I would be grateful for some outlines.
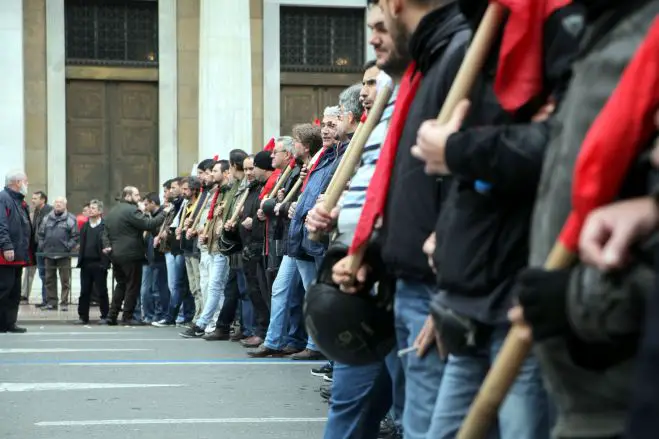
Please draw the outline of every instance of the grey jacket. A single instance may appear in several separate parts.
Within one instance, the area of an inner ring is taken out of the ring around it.
[[[588,130],[616,86],[623,71],[648,31],[653,20],[659,12],[659,1],[650,1],[621,20],[573,65],[573,79],[553,122],[552,133],[545,160],[532,222],[530,260],[531,266],[542,266],[571,209],[571,185],[576,156]],[[570,356],[564,339],[553,339],[536,345],[535,352],[541,364],[547,386],[557,407],[558,420],[553,434],[557,437],[612,437],[622,433],[628,404],[629,380],[633,366],[631,360],[602,371],[590,371],[577,366]],[[603,278],[577,269],[580,280],[571,282],[570,317],[578,335],[591,338],[596,334],[606,335],[605,317],[595,315],[602,308],[596,308],[586,313],[583,308],[575,308],[574,296],[585,287],[595,291],[602,287]],[[625,295],[631,283],[623,283],[607,290],[611,294]]]
[[[71,253],[77,246],[79,242],[79,232],[75,216],[67,211],[58,216],[53,209],[41,222],[38,233],[39,251],[45,253],[58,253],[61,255],[55,256],[45,256],[54,259],[58,259],[66,257],[61,253]]]

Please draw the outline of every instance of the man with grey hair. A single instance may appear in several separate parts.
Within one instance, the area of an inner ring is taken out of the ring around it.
[[[78,245],[79,233],[76,217],[67,210],[67,199],[63,197],[57,197],[54,202],[53,209],[45,218],[41,224],[38,235],[40,252],[44,253],[44,258],[46,273],[46,283],[47,301],[46,310],[56,310],[58,297],[57,276],[58,270],[62,289],[60,304],[64,311],[69,303],[71,268],[71,254]]]
[[[102,216],[103,212],[103,201],[93,200],[89,204],[89,219],[82,227],[80,231],[80,248],[77,266],[80,270],[81,291],[78,308],[79,319],[75,324],[89,324],[89,314],[91,297],[94,290],[98,291],[99,301],[100,319],[99,324],[106,324],[109,311],[109,300],[107,284],[107,278],[110,261],[108,255],[103,252],[103,237],[105,226]]]
[[[302,194],[292,212],[288,236],[289,240],[288,249],[289,255],[294,258],[306,293],[317,277],[317,270],[321,263],[327,250],[328,241],[317,242],[309,239],[308,232],[304,226],[308,212],[313,208],[319,196],[326,190],[358,124],[363,110],[359,100],[361,86],[353,85],[342,92],[339,101],[339,115],[336,119],[336,127],[334,131],[333,140],[329,146],[325,145],[329,122],[333,116],[325,116],[323,120],[323,148],[318,157],[311,165],[302,187]],[[316,360],[324,358],[315,345],[309,336],[306,349],[289,357],[298,360]]]
[[[16,170],[8,173],[5,179],[5,187],[0,193],[0,333],[23,333],[27,330],[16,326],[21,290],[21,279],[23,267],[32,265],[34,261],[34,244],[28,206],[24,199],[28,191],[28,179],[24,172]]]

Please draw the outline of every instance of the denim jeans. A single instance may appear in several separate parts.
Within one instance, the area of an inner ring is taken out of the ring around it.
[[[406,355],[401,359],[405,378],[405,398],[402,423],[405,439],[420,439],[435,438],[429,435],[433,412],[443,375],[444,363],[440,358],[436,349],[431,349],[424,357],[420,358],[413,352]],[[420,332],[430,312],[430,299],[435,290],[435,285],[405,280],[398,280],[395,293],[394,310],[398,349],[404,349],[413,345],[416,338]]]
[[[508,331],[508,325],[495,328],[489,345],[477,356],[457,356],[449,355],[448,361],[444,369],[444,375],[438,396],[429,437],[440,439],[454,439],[489,369],[500,349]],[[537,359],[530,355],[525,361],[519,374],[499,411],[498,428],[494,425],[488,436],[489,439],[549,439],[553,423],[550,414],[550,404],[543,386],[541,372]]]
[[[37,256],[36,259],[37,267],[42,286],[42,303],[45,304],[47,303],[46,280],[45,260],[43,256]]]
[[[216,310],[222,307],[224,299],[224,292],[228,278],[229,270],[229,258],[219,253],[208,255],[209,272],[207,290],[208,290],[206,299],[204,303],[204,308],[196,324],[199,328],[205,328],[211,321]]]
[[[167,279],[167,269],[165,263],[158,263],[160,264],[146,265],[143,268],[141,294],[142,321],[158,321],[166,318],[169,306],[170,296]]]
[[[397,348],[384,359],[392,382],[392,406],[390,412],[391,417],[398,430],[402,433],[403,429],[402,422],[405,399],[405,379],[402,361],[397,354]]]
[[[270,321],[264,345],[271,349],[282,350],[287,346],[300,348],[305,345],[295,336],[303,326],[302,321],[301,306],[304,296],[304,291],[300,276],[295,259],[288,256],[284,256],[280,265],[272,290]],[[298,315],[291,312],[295,305],[299,308]],[[299,317],[299,321],[294,320]]]
[[[169,309],[167,317],[168,322],[174,323],[179,315],[182,307],[184,308],[184,320],[192,320],[194,313],[194,300],[190,292],[188,283],[185,263],[185,259],[183,255],[174,255],[168,253],[165,255],[166,261],[168,286],[170,291],[170,298]]]
[[[307,290],[316,280],[319,266],[322,262],[323,257],[319,257],[312,261],[296,259],[296,264],[301,277],[305,292],[305,295]],[[313,351],[319,351],[312,339],[309,335],[306,348]]]
[[[359,366],[351,366],[335,362],[333,372],[333,382],[328,417],[324,435],[325,439],[377,439],[379,435],[379,428],[380,422],[385,416],[392,405],[393,389],[392,378],[387,365],[388,361],[379,361],[367,365]],[[388,357],[396,357],[396,349]]]

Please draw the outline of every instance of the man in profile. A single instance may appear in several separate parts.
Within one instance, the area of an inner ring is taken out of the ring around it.
[[[151,231],[160,226],[164,220],[164,215],[162,211],[153,217],[147,216],[138,206],[140,195],[138,188],[128,186],[123,189],[122,196],[117,205],[113,208],[105,219],[104,252],[109,255],[113,264],[116,283],[108,316],[107,325],[116,325],[119,312],[123,304],[123,315],[122,324],[127,325],[142,325],[141,321],[136,320],[133,316],[141,286],[142,276],[142,267],[145,260],[146,249],[143,237],[144,232]]]

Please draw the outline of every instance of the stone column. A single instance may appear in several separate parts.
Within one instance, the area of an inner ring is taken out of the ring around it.
[[[4,186],[4,178],[7,172],[14,169],[25,170],[25,136],[24,132],[25,116],[23,52],[23,7],[22,0],[1,0],[0,5],[0,76],[2,80],[2,92],[0,92],[0,157],[0,185]]]
[[[49,196],[53,199],[58,196],[66,196],[66,172],[67,168],[66,129],[66,87],[65,64],[65,15],[64,0],[47,0],[46,5],[46,53],[47,75],[47,177]]]
[[[199,159],[205,159],[217,154],[224,159],[228,159],[229,151],[237,147],[249,152],[252,146],[252,111],[250,25],[249,1],[223,0],[201,0],[200,16],[199,71]]]
[[[178,109],[177,58],[177,0],[158,0],[159,54],[159,180],[161,184],[168,179],[177,176],[178,160],[178,121],[177,117]]]

